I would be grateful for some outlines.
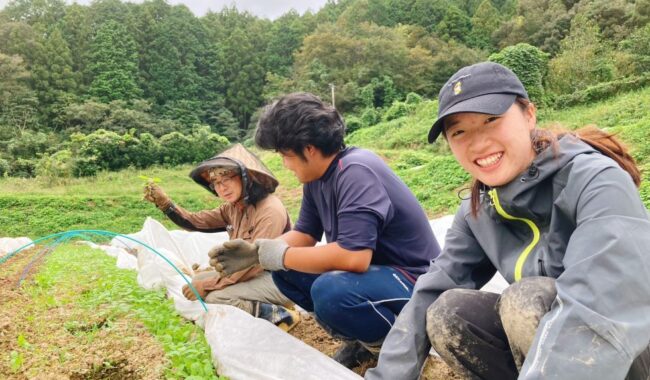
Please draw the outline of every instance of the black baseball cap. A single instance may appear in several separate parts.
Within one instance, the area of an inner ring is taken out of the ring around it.
[[[528,99],[528,95],[523,85],[517,76],[509,69],[499,64],[492,62],[483,62],[462,68],[453,75],[440,90],[439,98],[438,118],[430,130],[428,136],[429,143],[433,143],[441,133],[444,126],[443,121],[445,117],[453,114],[465,112],[499,115],[506,112],[518,97]]]

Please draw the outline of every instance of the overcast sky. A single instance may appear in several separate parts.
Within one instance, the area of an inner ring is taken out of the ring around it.
[[[326,0],[166,0],[171,4],[184,4],[198,16],[203,16],[208,10],[219,11],[225,6],[235,5],[240,10],[245,10],[255,15],[272,19],[276,18],[285,13],[293,8],[301,14],[310,9],[315,12],[322,7],[326,2]],[[76,3],[88,5],[92,0],[77,0]],[[3,8],[11,0],[0,0],[0,8]],[[73,0],[64,0],[68,3],[73,3]],[[139,3],[140,1],[134,1],[128,1]]]

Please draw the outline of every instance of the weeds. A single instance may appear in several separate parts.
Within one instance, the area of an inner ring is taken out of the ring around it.
[[[160,179],[165,181],[164,190],[176,204],[193,211],[217,207],[220,201],[192,181],[187,175],[193,167],[186,165],[175,168],[152,167],[145,172],[129,168],[120,172],[104,172],[94,177],[83,179],[71,179],[64,186],[38,179],[27,180],[14,178],[0,179],[0,209],[12,211],[0,214],[0,236],[28,235],[34,237],[75,228],[92,228],[128,233],[139,230],[145,218],[150,215],[169,228],[176,228],[167,218],[150,204],[142,200],[142,183],[132,180],[135,176],[146,181]],[[426,140],[428,131],[436,117],[437,101],[423,101],[405,116],[358,130],[347,137],[346,144],[376,151],[390,165],[411,189],[430,216],[454,212],[460,203],[457,193],[460,188],[468,185],[469,177],[455,164],[444,138],[429,145]],[[588,124],[593,124],[617,134],[623,141],[631,146],[633,155],[642,166],[650,161],[650,108],[646,106],[650,101],[650,87],[604,101],[560,110],[541,109],[538,118],[542,127],[559,124],[572,130]],[[287,208],[293,221],[297,218],[302,196],[301,185],[292,173],[283,167],[280,157],[273,152],[257,151],[259,155],[281,183],[276,192]],[[640,190],[646,206],[650,206],[650,198],[645,181]]]
[[[223,379],[216,376],[210,355],[210,351],[201,329],[179,316],[170,300],[166,299],[164,291],[149,291],[140,287],[136,280],[137,272],[119,269],[115,265],[115,259],[100,251],[83,246],[66,244],[61,246],[52,254],[31,283],[25,286],[25,291],[32,295],[34,312],[47,314],[49,297],[53,298],[56,304],[80,311],[75,318],[62,322],[62,328],[80,344],[93,345],[102,330],[108,332],[119,327],[125,328],[142,326],[157,340],[164,350],[168,363],[163,372],[165,377],[171,379]],[[103,373],[112,373],[119,370],[122,375],[131,370],[119,359],[107,358],[102,365],[94,364],[80,377],[87,378]],[[24,361],[22,354],[14,350],[10,355],[12,371],[19,371]],[[23,352],[32,346],[21,333],[17,338],[17,345]],[[65,363],[71,356],[64,351],[56,353],[60,362]],[[128,345],[129,336],[120,336],[123,345]],[[106,334],[102,334],[100,339],[106,339]]]

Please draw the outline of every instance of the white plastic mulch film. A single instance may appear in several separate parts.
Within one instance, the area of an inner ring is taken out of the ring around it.
[[[212,351],[212,359],[220,374],[232,379],[279,380],[329,379],[356,380],[360,377],[317,350],[279,329],[269,322],[256,318],[232,306],[207,304],[208,314],[198,301],[189,301],[180,292],[185,283],[183,276],[191,281],[195,271],[209,269],[209,260],[207,253],[210,249],[228,239],[227,233],[204,233],[180,231],[168,231],[162,224],[151,218],[147,218],[141,231],[127,236],[144,243],[156,250],[184,274],[179,274],[168,262],[144,246],[124,237],[115,237],[109,245],[100,245],[90,242],[83,242],[94,248],[102,249],[109,255],[117,258],[117,267],[137,270],[137,282],[146,289],[166,288],[168,296],[173,299],[175,307],[179,314],[203,327]],[[430,225],[442,248],[445,235],[453,220],[453,215],[429,221]],[[0,257],[30,242],[29,238],[0,238]],[[500,293],[508,284],[498,273],[482,290]]]
[[[205,319],[205,334],[212,351],[212,358],[220,374],[232,379],[335,380],[349,380],[362,379],[359,375],[342,366],[324,354],[264,320],[256,318],[233,306],[221,305],[214,310],[210,310]]]
[[[0,258],[28,244],[32,243],[31,239],[27,237],[20,237],[14,238],[4,237],[0,239]]]

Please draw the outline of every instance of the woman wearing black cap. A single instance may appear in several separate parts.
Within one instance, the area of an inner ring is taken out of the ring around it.
[[[377,368],[367,372],[366,379],[417,379],[431,346],[456,373],[470,379],[648,379],[650,372],[650,236],[650,220],[636,188],[640,183],[640,173],[626,149],[612,136],[593,127],[573,132],[552,132],[536,128],[536,111],[519,79],[508,69],[498,64],[486,62],[463,68],[453,75],[440,91],[438,117],[429,134],[429,143],[443,134],[457,160],[474,179],[470,198],[463,201],[450,229],[441,255],[433,261],[429,271],[419,278],[412,297],[399,316],[384,343]],[[511,284],[501,295],[479,290],[497,271]]]
[[[227,231],[230,239],[240,239],[251,241],[261,238],[275,238],[290,229],[290,221],[286,210],[279,198],[271,194],[278,185],[278,181],[258,157],[238,143],[220,154],[199,164],[190,174],[191,179],[225,201],[216,209],[197,212],[190,212],[173,203],[160,187],[150,183],[145,189],[145,199],[151,201],[177,225],[189,231],[212,232]],[[235,306],[257,317],[266,319],[287,330],[296,325],[299,320],[299,313],[285,307],[293,303],[278,290],[269,272],[265,271],[257,264],[222,278],[215,270],[193,277],[192,284],[204,300],[209,303],[228,304]],[[186,284],[183,289],[184,296],[192,301],[197,298]]]

